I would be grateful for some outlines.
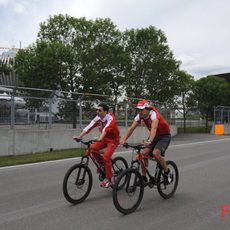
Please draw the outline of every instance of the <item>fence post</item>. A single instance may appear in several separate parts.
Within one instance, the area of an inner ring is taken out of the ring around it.
[[[82,127],[82,104],[81,97],[79,97],[79,124],[80,130]]]
[[[228,124],[230,124],[230,111],[228,109]]]
[[[127,129],[128,125],[128,105],[126,102],[125,107],[125,126]]]
[[[14,89],[11,95],[11,122],[12,138],[12,142],[10,154],[15,155],[15,129],[14,131],[15,125],[15,98],[14,93],[15,95],[15,89]]]
[[[11,98],[11,128],[13,131],[15,124],[15,100],[14,93],[12,93]]]
[[[216,123],[216,107],[214,105],[214,126]]]
[[[49,130],[51,128],[52,124],[52,98],[49,98],[49,115],[48,119],[49,125]]]
[[[223,121],[223,109],[221,109],[221,124],[225,123]]]

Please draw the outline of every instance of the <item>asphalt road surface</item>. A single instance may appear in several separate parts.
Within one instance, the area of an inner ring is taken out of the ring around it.
[[[94,176],[94,182],[93,187],[89,196],[84,202],[75,206],[68,203],[65,199],[62,193],[62,183],[64,175],[70,166],[79,161],[79,159],[73,159],[29,165],[0,168],[0,230],[84,230],[82,229],[90,230],[124,230],[128,229],[135,230],[147,229],[156,230],[166,229],[173,230],[219,230],[230,229],[230,140],[230,136],[199,135],[195,134],[193,135],[181,135],[174,137],[170,146],[166,154],[166,159],[170,159],[176,162],[179,168],[180,177],[177,192],[171,199],[167,200],[162,199],[156,189],[152,189],[146,188],[143,199],[139,208],[133,213],[129,215],[123,215],[116,210],[112,201],[112,189],[100,189],[98,177],[95,174],[95,167],[91,166]],[[117,155],[123,155],[130,163],[131,153],[119,148],[126,153],[117,153]],[[229,205],[225,210],[222,217],[221,208],[222,205]]]

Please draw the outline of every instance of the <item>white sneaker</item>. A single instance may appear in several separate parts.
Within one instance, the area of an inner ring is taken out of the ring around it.
[[[100,186],[104,188],[108,188],[112,186],[112,182],[107,179],[105,179],[101,184]]]
[[[170,169],[169,169],[167,173],[165,171],[164,174],[164,181],[166,184],[170,184],[172,181],[172,177],[173,177],[171,172]]]

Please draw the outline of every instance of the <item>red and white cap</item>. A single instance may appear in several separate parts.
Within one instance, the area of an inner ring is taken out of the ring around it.
[[[146,100],[142,100],[138,102],[136,106],[136,109],[141,109],[150,108],[151,107],[147,101]]]

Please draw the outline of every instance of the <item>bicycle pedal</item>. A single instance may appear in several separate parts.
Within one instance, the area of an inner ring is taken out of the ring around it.
[[[153,188],[154,186],[154,184],[150,182],[148,184],[149,188]]]
[[[145,187],[149,186],[149,182],[143,182],[144,187]]]

